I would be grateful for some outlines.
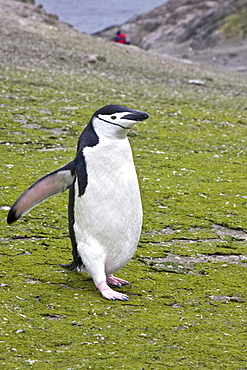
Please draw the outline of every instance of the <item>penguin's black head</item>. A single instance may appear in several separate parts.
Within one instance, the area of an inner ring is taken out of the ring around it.
[[[95,112],[92,118],[92,123],[94,127],[99,133],[108,135],[125,136],[127,135],[127,131],[135,124],[148,118],[149,117],[147,113],[142,111],[133,110],[124,106],[116,105],[107,105],[100,109]]]

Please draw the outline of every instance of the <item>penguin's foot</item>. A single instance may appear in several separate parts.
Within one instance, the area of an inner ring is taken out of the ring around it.
[[[123,285],[130,285],[130,283],[129,282],[122,279],[116,277],[111,274],[106,276],[106,280],[107,284],[114,285],[114,286],[118,286],[120,289],[122,286]]]
[[[128,301],[129,299],[130,298],[126,295],[115,291],[109,287],[105,281],[103,281],[99,283],[97,287],[100,292],[101,293],[103,297],[109,300],[119,300]]]

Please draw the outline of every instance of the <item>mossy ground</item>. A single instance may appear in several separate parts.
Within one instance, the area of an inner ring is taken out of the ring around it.
[[[32,29],[25,45],[15,46],[13,54],[8,54],[0,69],[1,96],[1,268],[1,368],[6,369],[167,369],[172,368],[247,369],[246,331],[247,327],[247,267],[244,259],[242,264],[214,262],[199,263],[189,270],[183,268],[183,263],[163,269],[151,261],[155,258],[165,258],[169,252],[178,257],[247,255],[246,238],[231,236],[231,229],[238,231],[247,230],[246,145],[247,112],[246,97],[246,76],[205,69],[189,64],[183,64],[131,48],[125,48],[84,36],[63,34],[55,29],[45,31],[47,26],[42,25],[42,33]],[[87,274],[66,272],[58,265],[71,259],[71,248],[67,230],[67,195],[63,194],[49,199],[11,227],[6,224],[7,209],[26,188],[38,178],[70,161],[74,157],[78,136],[95,110],[110,102],[148,111],[150,118],[134,128],[130,136],[141,189],[144,212],[143,233],[134,259],[117,275],[130,281],[132,286],[121,289],[131,297],[129,302],[108,301],[103,299]],[[37,56],[37,44],[30,42],[38,33],[47,52],[53,39],[53,54],[41,60]],[[93,52],[101,56],[95,64],[85,63],[85,55]],[[212,225],[221,225],[230,231],[219,237]],[[187,82],[192,79],[204,80],[204,85]],[[64,59],[59,57],[64,52]]]

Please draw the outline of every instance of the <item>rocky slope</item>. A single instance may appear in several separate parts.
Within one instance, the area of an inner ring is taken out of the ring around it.
[[[191,60],[236,69],[242,71],[247,70],[246,62],[247,58],[247,0],[226,0],[208,1],[203,0],[199,1],[195,0],[171,0],[166,3],[145,14],[135,17],[122,25],[109,28],[97,34],[98,36],[111,39],[119,27],[130,36],[132,43],[145,49],[182,58],[187,58]]]

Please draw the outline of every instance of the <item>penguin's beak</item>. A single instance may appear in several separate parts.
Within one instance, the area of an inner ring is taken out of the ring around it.
[[[140,111],[134,111],[122,117],[121,119],[128,120],[137,121],[135,122],[142,121],[148,118],[149,116],[146,112]]]

